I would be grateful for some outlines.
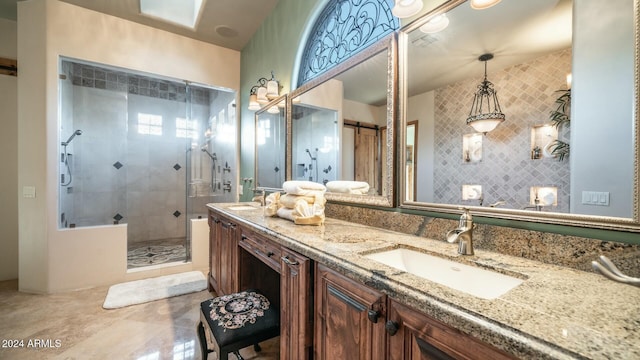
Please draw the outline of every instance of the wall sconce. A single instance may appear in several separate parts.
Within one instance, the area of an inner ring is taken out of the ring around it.
[[[478,10],[483,10],[491,7],[499,3],[502,0],[470,0],[470,5],[473,9]]]
[[[279,95],[279,84],[277,80],[276,81],[272,70],[271,75],[271,79],[267,79],[263,77],[257,80],[257,84],[252,87],[250,93],[248,109],[252,111],[259,110],[262,104],[266,104],[271,100],[277,98]]]
[[[487,80],[487,61],[493,58],[493,54],[484,54],[479,57],[479,61],[483,61],[485,66],[484,79],[477,88],[469,115],[466,121],[467,125],[470,125],[475,130],[484,134],[495,129],[499,124],[505,120],[505,116],[500,107],[495,90],[492,83]]]
[[[418,13],[423,7],[423,0],[396,0],[395,5],[392,9],[392,14],[399,18],[407,18],[412,16]]]
[[[426,23],[420,27],[420,31],[427,34],[436,33],[441,31],[445,29],[449,24],[449,20],[445,12],[441,14],[436,16],[431,19]]]

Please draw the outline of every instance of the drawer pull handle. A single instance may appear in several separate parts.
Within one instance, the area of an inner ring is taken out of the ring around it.
[[[397,332],[399,329],[399,325],[397,322],[390,320],[386,322],[385,327],[390,336],[394,336]]]
[[[274,255],[274,253],[270,251],[266,253],[267,257],[270,257]]]
[[[367,316],[368,314],[368,319],[373,323],[377,323],[379,318],[381,314],[380,311],[370,310],[368,310]]]
[[[299,265],[299,262],[295,260],[290,260],[288,256],[284,256],[280,258],[288,265]]]

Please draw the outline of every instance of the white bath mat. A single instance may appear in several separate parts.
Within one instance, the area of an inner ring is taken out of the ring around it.
[[[128,282],[114,285],[110,287],[103,305],[104,309],[113,309],[157,300],[204,290],[207,286],[206,279],[202,272],[198,271],[192,271],[183,273],[164,276]]]

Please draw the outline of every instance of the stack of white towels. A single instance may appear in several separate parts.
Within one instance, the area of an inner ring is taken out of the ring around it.
[[[367,182],[357,181],[329,181],[326,185],[327,191],[331,192],[340,193],[352,194],[359,195],[364,195],[368,194],[370,186]]]
[[[324,196],[326,189],[325,185],[309,181],[285,181],[283,185],[284,194],[277,192],[269,194],[266,199],[265,206],[265,215],[272,216],[276,216],[293,221],[295,224],[316,225],[323,225],[325,217],[324,211],[326,200]]]

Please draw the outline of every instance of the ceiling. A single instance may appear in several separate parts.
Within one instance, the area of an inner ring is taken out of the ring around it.
[[[277,4],[279,0],[205,0],[200,20],[194,30],[150,18],[139,14],[139,0],[60,0],[65,2],[103,13],[111,15],[152,27],[224,47],[240,51],[249,41],[260,26],[265,18],[270,14]],[[0,17],[12,20],[17,20],[17,2],[23,0],[0,0]]]

